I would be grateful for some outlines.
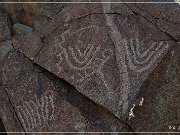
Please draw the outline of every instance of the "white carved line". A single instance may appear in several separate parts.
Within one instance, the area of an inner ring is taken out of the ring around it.
[[[28,114],[28,116],[30,119],[31,126],[30,129],[34,129],[35,125],[35,121],[37,120],[33,119],[36,117],[33,117],[34,113],[34,110],[29,106],[28,102],[25,102],[24,105],[24,107],[26,111]]]
[[[123,40],[124,44],[124,48],[125,46],[128,62],[128,66],[129,64],[130,69],[136,72],[142,72],[149,69],[150,68],[155,64],[156,61],[157,63],[158,58],[161,57],[162,54],[169,48],[169,44],[167,44],[163,46],[163,42],[160,42],[156,48],[155,47],[154,51],[149,51],[158,43],[153,43],[151,47],[146,50],[144,54],[140,55],[142,56],[146,56],[142,62],[139,62],[137,59],[137,57],[138,51],[134,49],[132,41],[132,39],[130,39],[130,45],[129,45],[127,40],[125,39]],[[137,48],[138,48],[137,46],[140,46],[136,44],[136,49]],[[131,49],[132,51],[129,50]],[[141,65],[144,64],[146,65]]]
[[[41,114],[43,122],[45,122],[45,116],[44,118],[45,113],[44,108],[44,97],[42,95],[40,102],[41,100],[41,105],[40,106],[41,110]]]
[[[99,52],[100,48],[98,47],[96,47],[94,52],[92,52],[92,51],[94,47],[95,46],[92,46],[86,56],[84,56],[84,60],[82,61],[79,60],[77,56],[76,56],[74,51],[73,48],[69,47],[69,49],[76,63],[81,64],[85,64],[87,65],[82,67],[85,68],[90,64],[93,62],[92,61],[95,57],[98,52]],[[65,55],[67,55],[66,58],[67,56],[67,60],[68,58],[67,52],[65,52]],[[72,65],[73,64],[69,65],[72,66],[74,68]]]
[[[24,111],[22,111],[21,106],[18,106],[17,108],[18,112],[19,113],[17,113],[20,119],[24,129],[26,130],[24,131],[29,131],[29,130],[26,124],[25,125],[25,121],[22,115],[23,112],[24,114]],[[26,117],[28,116],[24,115],[25,118],[28,119]],[[28,121],[27,119],[26,121]]]
[[[38,121],[40,125],[41,120],[40,122],[40,119],[39,121],[40,117],[39,113],[38,108],[34,103],[35,102],[30,101],[25,103],[30,104],[28,105],[31,111],[32,115],[32,116],[34,119],[35,127],[38,126]],[[37,114],[38,119],[35,119],[36,117]]]
[[[110,31],[111,37],[115,45],[116,54],[116,58],[117,60],[119,72],[122,82],[122,90],[121,88],[122,94],[120,96],[119,100],[123,101],[121,102],[119,102],[119,108],[121,108],[121,115],[119,116],[123,117],[127,111],[128,109],[128,96],[130,85],[131,84],[129,78],[128,68],[125,61],[126,60],[126,56],[124,47],[122,42],[122,38],[123,39],[121,34],[118,30],[118,28],[116,24],[115,24],[113,20],[113,16],[106,14],[107,13],[111,12],[111,3],[107,4],[103,4],[103,12],[105,13],[106,21],[107,25],[110,27]],[[117,115],[119,115],[119,112],[117,112]]]
[[[52,120],[53,120],[54,110],[54,106],[53,99],[52,95],[47,95],[49,96],[43,95],[39,100],[35,94],[35,102],[31,100],[27,102],[24,102],[23,105],[19,106],[17,106],[17,109],[18,115],[25,130],[26,131],[34,131],[35,128],[39,129],[47,123],[47,121]],[[49,106],[52,109],[50,110],[49,111]]]
[[[155,47],[155,45],[158,43],[154,42],[156,43],[152,43],[152,45],[145,51],[144,51],[141,55],[139,51],[139,47],[137,46],[140,46],[136,44],[136,48],[138,48],[135,52],[135,50],[134,47],[132,43],[130,43],[133,54],[133,58],[135,62],[135,63],[140,64],[144,64],[148,62],[151,57],[152,57],[155,52],[159,51],[162,46],[163,46],[163,44],[162,40],[156,48]],[[145,60],[141,61],[143,62],[140,62],[137,60],[139,56],[140,55],[140,58]],[[155,51],[152,50],[154,47],[155,49]],[[132,41],[133,41],[133,39],[129,39]]]
[[[101,47],[96,47],[96,49],[93,45],[89,47],[89,46],[85,49],[89,48],[88,53],[85,55],[88,57],[85,57],[85,60],[81,62],[77,57],[75,54],[74,50],[70,47],[69,48],[70,51],[75,61],[76,62],[80,64],[85,64],[87,65],[80,67],[82,68],[74,66],[70,61],[70,59],[67,52],[70,52],[66,49],[62,47],[64,46],[62,46],[65,42],[65,34],[70,33],[68,34],[71,34],[76,33],[74,32],[69,33],[69,31],[71,30],[68,30],[66,31],[61,35],[62,41],[63,42],[60,42],[59,46],[62,48],[67,62],[70,67],[78,70],[82,70],[87,68],[92,62],[92,61],[95,57],[98,52],[99,54],[100,48]],[[89,28],[95,28],[98,26],[87,26],[89,27],[85,27],[78,30],[76,32],[81,32],[81,31],[86,29]],[[76,52],[80,52],[80,49],[79,49],[77,45],[76,47],[77,51],[78,49],[79,51]],[[95,51],[92,52],[93,48],[95,48]],[[83,53],[85,54],[87,50]]]
[[[93,44],[88,44],[88,45],[84,52],[80,52],[82,51],[78,48],[80,46],[76,46],[76,50],[79,56],[82,57],[89,57],[92,52],[93,47],[94,49]],[[84,45],[83,44],[83,42],[79,40],[78,39],[78,44]]]
[[[35,96],[36,103],[34,103],[33,101],[31,101],[33,103],[37,111],[37,116],[38,116],[39,124],[38,125],[41,125],[42,123],[41,121],[43,121],[41,120],[41,115],[39,111],[39,108],[38,107],[40,107],[40,104],[39,101],[36,95],[34,95]],[[36,104],[37,103],[37,104]]]
[[[75,49],[68,47],[68,49],[67,49],[62,46],[65,42],[65,35],[68,34],[68,36],[69,36],[78,32],[82,32],[79,34],[79,38],[84,31],[82,30],[90,29],[94,29],[92,30],[99,31],[98,26],[93,25],[89,25],[91,26],[80,28],[82,29],[75,30],[77,31],[70,32],[72,26],[66,31],[60,35],[62,40],[59,44],[59,45],[61,48],[67,62],[71,69],[81,70],[85,71],[88,67],[89,69],[89,65],[93,64],[93,62],[99,58],[96,58],[96,57],[101,50],[100,46],[96,47],[93,44],[89,43],[83,52],[81,51],[79,46],[76,46]],[[78,76],[82,78],[77,82],[81,82],[87,77],[91,75],[86,73],[85,72],[85,77],[84,77],[80,74],[77,73]],[[75,60],[72,62],[76,62],[78,65],[79,66],[75,66],[71,61],[69,57],[68,52],[73,56],[71,57]],[[105,60],[102,60],[102,64],[100,65],[99,66],[98,70],[104,65],[105,61],[107,61],[105,57]],[[83,42],[81,40],[77,39],[79,44],[83,45]],[[79,59],[78,56],[79,56],[84,59],[83,60]],[[73,78],[76,75],[72,75],[72,80]],[[107,59],[109,59],[108,57]]]
[[[104,65],[110,58],[110,56],[105,56],[103,52],[103,55],[104,59],[102,59],[104,60],[100,59],[102,62],[100,66],[98,67],[97,72],[101,79],[103,83],[106,88],[106,93],[108,98],[112,98],[113,94],[112,90],[109,85],[104,76],[104,72],[103,74],[102,69]],[[112,52],[112,50],[110,49],[106,49],[104,52],[110,51],[111,53],[111,55],[113,55]]]
[[[46,121],[47,121],[49,116],[48,115],[49,112],[48,107],[48,98],[49,97],[45,96],[46,103],[45,108],[46,115],[45,118],[46,116]]]
[[[139,105],[140,106],[142,106],[144,101],[144,98],[142,97],[140,102]]]
[[[54,113],[54,106],[53,97],[49,96],[50,102],[51,107],[52,105],[52,112],[50,118],[50,120],[53,120],[54,116],[53,117]]]
[[[154,45],[152,45],[147,49],[145,49],[147,50],[141,53],[140,52],[140,47],[139,38],[136,38],[136,49],[137,55],[139,58],[143,58],[148,56],[146,55],[150,53],[150,52],[154,47],[155,43],[152,44]],[[134,40],[134,39],[131,38],[131,40]],[[132,42],[133,42],[134,41],[132,41]],[[132,44],[132,46],[133,46],[133,45]]]
[[[135,106],[135,104],[132,105],[134,106],[130,109],[129,116],[129,120],[133,117],[135,117],[133,111],[133,110]]]

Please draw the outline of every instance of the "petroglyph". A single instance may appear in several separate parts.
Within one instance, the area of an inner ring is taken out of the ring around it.
[[[96,25],[89,25],[91,26],[83,27],[74,31],[72,29],[71,31],[72,27],[71,25],[68,30],[61,34],[61,37],[62,41],[56,41],[56,42],[61,49],[62,51],[57,56],[61,57],[59,63],[57,63],[57,65],[61,65],[62,59],[64,57],[68,65],[71,69],[76,71],[71,76],[72,80],[78,83],[82,83],[84,79],[91,76],[92,74],[97,73],[102,81],[107,90],[106,96],[107,95],[109,94],[110,88],[108,85],[107,81],[105,79],[104,74],[102,71],[102,69],[105,64],[110,58],[113,54],[111,49],[102,49],[104,48],[100,46],[102,45],[95,42],[97,42],[96,37],[92,37],[91,41],[87,42],[83,41],[82,37],[85,35],[89,35],[89,32],[99,35],[100,33],[100,27]],[[72,36],[73,37],[78,37],[76,38],[77,40],[72,44],[66,44],[67,40]],[[60,67],[61,70],[58,72],[62,72],[62,68]]]
[[[140,106],[142,106],[144,101],[144,98],[142,97],[140,102],[139,105]]]
[[[98,32],[99,27],[94,25],[90,25],[92,26],[85,27],[77,30],[73,32],[70,32],[71,28],[71,27],[61,35],[62,42],[59,43],[59,45],[62,49],[65,56],[66,60],[68,64],[71,68],[79,70],[83,70],[89,67],[94,61],[99,60],[101,60],[96,56],[102,51],[100,46],[96,45],[93,43],[85,43],[80,39],[83,34],[87,31]],[[73,35],[78,35],[77,44],[71,46],[73,46],[75,46],[74,50],[70,45],[69,47],[63,47],[63,46],[66,41],[66,37],[70,36]],[[105,59],[109,59],[109,56],[104,56],[104,59],[101,59],[102,60],[102,64],[101,63],[97,66],[99,66],[103,64],[105,63],[103,62],[107,60]],[[104,52],[108,51],[112,52],[110,49],[108,50],[106,50],[101,54],[104,55]],[[83,49],[79,48],[81,47],[85,47]],[[84,49],[86,50],[83,50]]]
[[[163,44],[163,41],[159,42],[155,42],[151,44],[151,45],[148,49],[141,53],[140,52],[140,47],[144,44],[142,41],[142,45],[140,45],[139,39],[140,38],[134,38],[136,39],[130,38],[129,40],[125,39],[123,39],[124,46],[126,50],[127,60],[128,58],[128,64],[131,70],[135,71],[133,72],[138,72],[140,73],[145,71],[151,68],[157,61],[160,56],[165,52],[166,52],[169,47],[169,44]]]
[[[122,44],[122,39],[123,39],[121,34],[118,30],[118,28],[114,22],[113,20],[113,16],[106,14],[105,14],[107,25],[110,27],[111,31],[110,29],[111,36],[115,45],[116,55],[116,57],[118,65],[119,72],[122,82],[122,90],[121,88],[122,93],[120,95],[119,100],[119,106],[121,113],[117,112],[117,115],[122,116],[127,112],[128,108],[128,95],[131,83],[130,82],[129,77],[128,68],[126,64],[126,57],[125,50]],[[104,3],[103,8],[104,13],[109,13],[111,10],[111,4],[105,4]]]
[[[133,117],[135,117],[133,111],[133,110],[135,106],[135,104],[132,105],[134,106],[130,109],[129,116],[129,120]]]
[[[135,72],[141,73],[150,69],[159,59],[157,58],[161,57],[164,52],[169,48],[169,44],[163,44],[163,42],[155,42],[146,50],[142,52],[140,51],[142,46],[145,44],[141,41],[139,41],[139,38],[137,32],[135,38],[131,38],[127,39],[123,37],[114,21],[114,16],[107,14],[105,14],[106,20],[107,25],[110,27],[110,32],[115,46],[116,54],[116,59],[118,64],[119,74],[120,80],[122,80],[121,85],[121,90],[119,96],[119,106],[120,110],[117,111],[117,115],[123,117],[126,113],[128,109],[129,104],[128,101],[128,97],[131,84],[129,76],[128,69],[129,68]],[[108,13],[111,12],[111,5],[110,3],[108,4],[103,4],[104,13]],[[127,60],[128,62],[125,61]]]
[[[26,132],[27,131],[34,131],[38,130],[49,121],[52,121],[54,117],[54,110],[53,95],[42,95],[42,97],[41,98],[37,98],[37,95],[34,95],[35,101],[35,102],[32,100],[25,102],[24,101],[22,105],[15,107],[17,108],[18,116],[20,119],[23,126]]]

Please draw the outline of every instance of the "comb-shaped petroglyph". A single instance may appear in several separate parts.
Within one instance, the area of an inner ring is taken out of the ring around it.
[[[145,71],[151,68],[157,61],[159,57],[161,57],[164,52],[166,52],[169,47],[169,44],[163,44],[163,41],[157,42],[152,43],[150,47],[148,49],[141,53],[140,51],[140,47],[141,45],[139,41],[139,38],[134,38],[136,39],[131,38],[129,39],[123,39],[123,43],[125,48],[128,61],[128,64],[131,70],[135,71],[133,72],[138,72],[140,73]],[[143,42],[142,45],[144,44]]]
[[[43,95],[39,98],[36,96],[38,95],[34,95],[35,100],[32,100],[25,102],[24,101],[22,105],[16,107],[18,111],[18,117],[19,117],[25,131],[33,131],[41,129],[41,127],[47,123],[48,121],[52,121],[54,118],[54,110],[53,95]]]

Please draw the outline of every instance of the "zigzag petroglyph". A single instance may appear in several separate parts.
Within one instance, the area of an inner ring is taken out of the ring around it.
[[[16,107],[18,111],[18,116],[20,119],[24,129],[26,130],[24,131],[35,131],[36,129],[38,130],[49,121],[53,120],[54,116],[54,109],[53,96],[51,95],[47,95],[49,96],[43,95],[39,100],[36,95],[34,95],[35,99],[35,102],[31,100],[27,102],[25,102],[21,105]]]
[[[147,70],[151,68],[157,61],[160,56],[169,48],[169,44],[163,44],[163,41],[159,42],[155,42],[145,51],[141,53],[140,52],[139,50],[141,45],[140,46],[139,40],[138,38],[134,39],[130,38],[129,41],[129,43],[127,39],[123,39],[125,49],[126,49],[127,58],[128,60],[128,64],[131,70],[133,70],[135,72],[142,72]]]

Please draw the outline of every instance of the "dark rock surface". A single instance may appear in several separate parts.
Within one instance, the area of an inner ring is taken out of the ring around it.
[[[9,40],[11,35],[10,33],[9,24],[10,23],[8,18],[7,14],[1,11],[1,8],[0,11],[0,42],[4,41],[5,40]]]
[[[0,119],[0,132],[5,132],[5,128],[3,124],[2,119]]]
[[[65,132],[69,131],[84,132],[90,132],[94,131],[98,132],[109,131],[113,132],[122,131],[132,131],[127,125],[123,123],[103,108],[103,107],[95,105],[94,103],[88,100],[85,96],[80,93],[76,91],[74,87],[69,85],[64,81],[52,75],[38,66],[32,64],[29,59],[24,57],[23,55],[16,51],[12,51],[6,58],[3,63],[2,70],[2,78],[5,89],[2,89],[1,92],[7,92],[9,98],[16,114],[16,116],[21,124],[24,131],[32,131],[36,132],[47,131],[58,131]],[[12,127],[6,120],[5,125]],[[6,104],[8,102],[1,100],[2,104]],[[4,117],[10,117],[5,112]],[[9,109],[9,107],[5,106],[5,109]],[[10,129],[10,131],[15,131],[15,129]],[[6,96],[2,96],[5,98]]]
[[[135,117],[131,119],[130,124],[135,131],[144,131],[149,132],[147,131],[172,132],[179,132],[180,118],[180,97],[179,99],[180,93],[180,59],[180,44],[175,44],[169,52],[163,59],[145,82],[137,96],[139,97],[143,97],[144,101],[142,106],[136,105],[134,109],[134,113]],[[175,129],[172,128],[175,127]]]
[[[180,108],[179,104],[180,96],[179,59],[180,26],[179,28],[180,14],[180,7],[178,3],[172,3],[168,4],[162,3],[115,3],[108,4],[102,3],[94,4],[90,3],[86,4],[65,3],[53,4],[43,3],[39,4],[35,3],[23,3],[19,4],[4,4],[0,5],[4,11],[0,15],[5,19],[0,20],[4,24],[0,32],[8,31],[4,34],[0,35],[0,47],[1,61],[4,56],[1,66],[1,79],[0,115],[7,131],[57,131],[66,132],[70,131],[81,132],[155,132],[160,131],[164,132],[173,131],[177,132],[180,131]],[[10,33],[14,29],[10,25],[7,14],[9,15],[12,25],[22,24],[18,32]],[[8,53],[13,47],[18,49]],[[9,49],[8,43],[12,42],[12,46]],[[146,2],[152,2],[152,0],[146,0]],[[141,2],[144,0],[135,0]],[[1,46],[5,46],[3,50]]]
[[[32,28],[22,24],[18,23],[14,24],[12,27],[14,36],[15,35],[24,35],[33,31],[33,29]]]
[[[136,97],[142,84],[147,77],[166,53],[170,47],[175,43],[170,37],[163,33],[150,22],[138,15],[128,15],[128,16],[105,14],[111,12],[111,8],[110,5],[103,5],[99,10],[104,12],[104,14],[93,14],[76,20],[70,21],[59,26],[45,37],[43,37],[44,43],[43,47],[38,52],[35,56],[34,61],[59,77],[64,79],[73,85],[81,92],[85,95],[99,104],[105,106],[121,119],[128,120],[128,112],[130,108],[134,103],[140,101]],[[33,45],[34,46],[39,46],[39,44],[34,45],[34,41],[32,40],[26,44],[27,43],[26,39],[19,40],[15,38],[15,43],[19,46],[25,47],[24,53],[27,55],[26,50],[27,46]],[[28,50],[28,52],[35,52],[32,50]],[[61,17],[57,19],[64,20]],[[82,15],[81,11],[78,15]],[[29,48],[33,50],[33,47]],[[44,27],[45,31],[46,27]]]
[[[159,29],[163,32],[166,33],[171,36],[175,39],[179,41],[180,41],[180,26],[179,28],[180,20],[180,14],[178,14],[180,11],[179,5],[177,3],[167,4],[164,3],[160,4],[153,4],[149,3],[151,4],[128,4],[128,5],[134,12],[134,13],[138,14],[144,18],[148,19],[151,22]],[[153,0],[147,0],[147,2],[151,2]]]
[[[25,53],[27,57],[28,56],[31,59],[33,59],[37,54],[42,47],[43,44],[41,39],[39,38],[39,34],[36,32],[32,32],[34,33],[28,33],[24,35],[19,35],[21,36],[15,35],[12,39],[13,45],[14,47],[19,49],[21,53],[22,52]],[[23,42],[24,41],[26,42]]]
[[[2,61],[2,59],[6,56],[9,51],[13,49],[11,40],[7,40],[3,42],[0,42],[0,61]]]

